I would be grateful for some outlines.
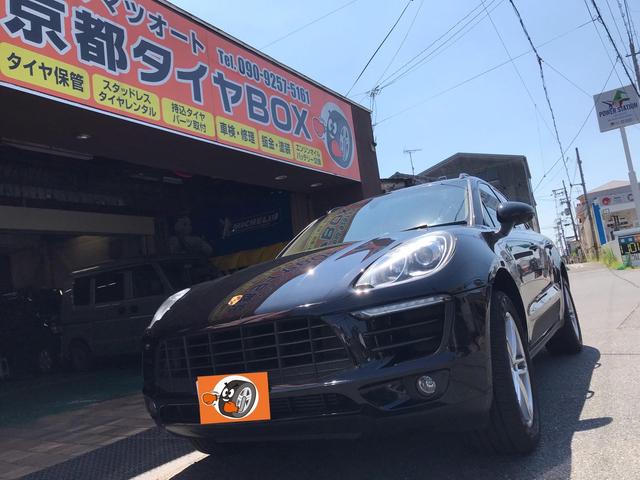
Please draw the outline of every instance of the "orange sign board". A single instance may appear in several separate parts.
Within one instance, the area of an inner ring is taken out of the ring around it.
[[[360,179],[351,108],[348,103],[272,62],[154,0],[4,0],[0,5],[0,82],[5,85],[26,89],[88,107],[273,159],[356,180]]]
[[[199,402],[200,418],[202,424],[267,420],[271,419],[270,412],[268,375],[265,371],[258,373],[246,373],[235,375],[201,376],[197,378],[197,390]]]

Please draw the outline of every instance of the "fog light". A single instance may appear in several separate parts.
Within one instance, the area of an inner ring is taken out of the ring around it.
[[[436,391],[437,387],[436,383],[430,376],[424,375],[417,378],[416,385],[417,389],[422,395],[429,396],[433,395]]]

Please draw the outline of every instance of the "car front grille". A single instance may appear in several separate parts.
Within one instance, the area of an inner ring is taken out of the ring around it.
[[[438,304],[406,311],[389,314],[367,319],[367,332],[363,334],[367,346],[373,357],[380,358],[393,356],[396,361],[403,361],[428,355],[436,352],[441,344],[444,330],[446,303]]]
[[[334,372],[353,367],[353,362],[349,356],[342,341],[337,337],[333,329],[318,318],[299,318],[272,321],[216,330],[167,339],[160,342],[156,350],[157,386],[165,391],[195,393],[195,381],[198,376],[231,374],[268,371],[270,385],[295,384],[319,380]]]
[[[352,413],[360,412],[360,407],[348,397],[338,394],[315,394],[293,397],[278,398],[270,400],[271,419],[274,420],[302,418],[316,416]],[[183,423],[190,424],[200,423],[199,405],[195,404],[169,404],[160,409],[160,420],[165,424]]]

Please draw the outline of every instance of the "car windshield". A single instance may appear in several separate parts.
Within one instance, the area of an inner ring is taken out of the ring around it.
[[[390,194],[366,200],[350,205],[334,209],[313,223],[281,253],[285,256],[348,242],[369,240],[386,234],[428,226],[433,227],[448,224],[463,223],[467,220],[468,212],[466,182],[458,183],[438,183],[396,191]]]

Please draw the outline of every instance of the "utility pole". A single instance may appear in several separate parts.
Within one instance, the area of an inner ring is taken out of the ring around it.
[[[628,174],[630,181],[630,186],[634,199],[636,214],[636,220],[640,226],[640,189],[635,171],[633,165],[630,153],[625,127],[623,125],[620,129],[625,155],[628,167]],[[632,59],[636,76],[636,85],[638,85],[638,89],[640,89],[640,68],[638,63],[637,54],[631,33],[629,34],[630,55]]]
[[[586,211],[589,220],[591,232],[592,239],[595,251],[596,258],[599,262],[599,242],[596,236],[594,219],[591,204],[588,197],[587,192],[583,171],[582,164],[578,148],[576,146],[576,156],[580,174],[581,178],[581,183],[583,191],[585,201]],[[586,254],[586,248],[585,251]]]
[[[569,197],[564,180],[563,181],[563,186],[566,204],[568,209],[571,221],[573,231],[575,240],[579,242],[580,240],[576,227],[576,226],[573,214],[571,200]]]
[[[630,48],[630,55],[632,58],[633,63],[637,82],[640,82],[640,74],[640,70],[636,54],[635,47],[632,36],[629,38]],[[640,88],[640,83],[636,83],[638,84]]]
[[[408,154],[410,158],[410,162],[411,166],[412,176],[415,177],[415,172],[414,165],[413,161],[412,156],[413,153],[421,151],[423,149],[404,149],[403,152],[404,154]]]
[[[562,247],[561,250],[563,250],[565,256],[569,256],[569,250],[563,225],[563,221],[562,216],[564,207],[563,206],[563,195],[564,189],[553,189],[552,193],[554,197],[556,210],[556,229],[559,242]]]

